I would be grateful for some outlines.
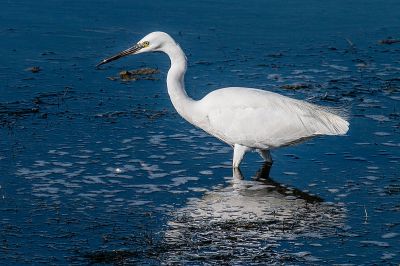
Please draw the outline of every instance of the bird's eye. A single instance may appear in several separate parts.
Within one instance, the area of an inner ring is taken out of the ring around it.
[[[150,43],[148,41],[144,41],[142,44],[142,45],[144,48],[149,46]]]

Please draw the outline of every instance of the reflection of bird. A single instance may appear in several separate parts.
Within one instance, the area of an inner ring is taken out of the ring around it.
[[[154,32],[149,34],[136,44],[114,56],[103,60],[98,66],[120,58],[127,55],[145,52],[160,51],[166,53],[171,61],[171,67],[168,73],[167,80],[168,93],[175,108],[179,114],[189,122],[230,145],[234,148],[233,163],[234,168],[238,167],[245,153],[250,150],[257,150],[266,161],[272,163],[272,159],[269,150],[278,147],[290,145],[317,135],[344,135],[348,130],[349,123],[334,110],[287,97],[282,95],[267,91],[240,87],[230,87],[213,91],[200,100],[196,101],[190,98],[187,94],[184,87],[184,76],[187,66],[187,61],[184,53],[180,47],[168,34],[161,32]]]
[[[346,209],[339,204],[325,203],[320,197],[312,195],[298,189],[280,184],[268,177],[269,164],[264,164],[263,168],[257,173],[254,179],[248,180],[232,179],[227,186],[219,186],[207,192],[199,198],[190,198],[185,206],[172,212],[164,234],[163,247],[168,250],[163,258],[168,262],[179,261],[191,261],[195,258],[197,262],[201,258],[209,264],[220,264],[222,263],[213,263],[225,255],[227,264],[251,265],[258,259],[262,258],[262,263],[255,263],[269,265],[282,264],[282,257],[288,258],[288,251],[278,247],[281,240],[295,241],[304,237],[308,239],[323,239],[337,234],[337,230],[344,227],[346,219]],[[310,254],[304,254],[308,256],[305,265],[314,259]]]

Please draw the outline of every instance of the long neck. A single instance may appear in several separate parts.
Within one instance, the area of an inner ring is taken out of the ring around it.
[[[184,81],[184,77],[186,70],[187,66],[187,62],[186,57],[184,53],[180,47],[176,44],[170,44],[165,51],[169,57],[171,62],[171,66],[168,72],[167,79],[168,94],[174,107],[180,115],[190,122],[191,122],[192,107],[194,102],[187,94],[185,90]]]

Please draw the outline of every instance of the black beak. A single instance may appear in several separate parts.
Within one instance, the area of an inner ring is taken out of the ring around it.
[[[143,46],[139,44],[137,44],[115,55],[110,57],[103,60],[98,64],[97,63],[96,68],[102,65],[118,59],[125,56],[132,54],[133,54],[143,48]]]

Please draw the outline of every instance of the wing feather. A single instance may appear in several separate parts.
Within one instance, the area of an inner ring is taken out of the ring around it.
[[[200,102],[201,109],[206,110],[207,123],[203,123],[203,129],[220,139],[232,145],[236,143],[250,147],[257,148],[271,148],[288,145],[318,135],[343,135],[348,131],[349,125],[345,118],[340,115],[340,110],[333,109],[316,105],[303,101],[291,98],[278,94],[262,90],[243,88],[226,88],[214,91],[203,98]]]

